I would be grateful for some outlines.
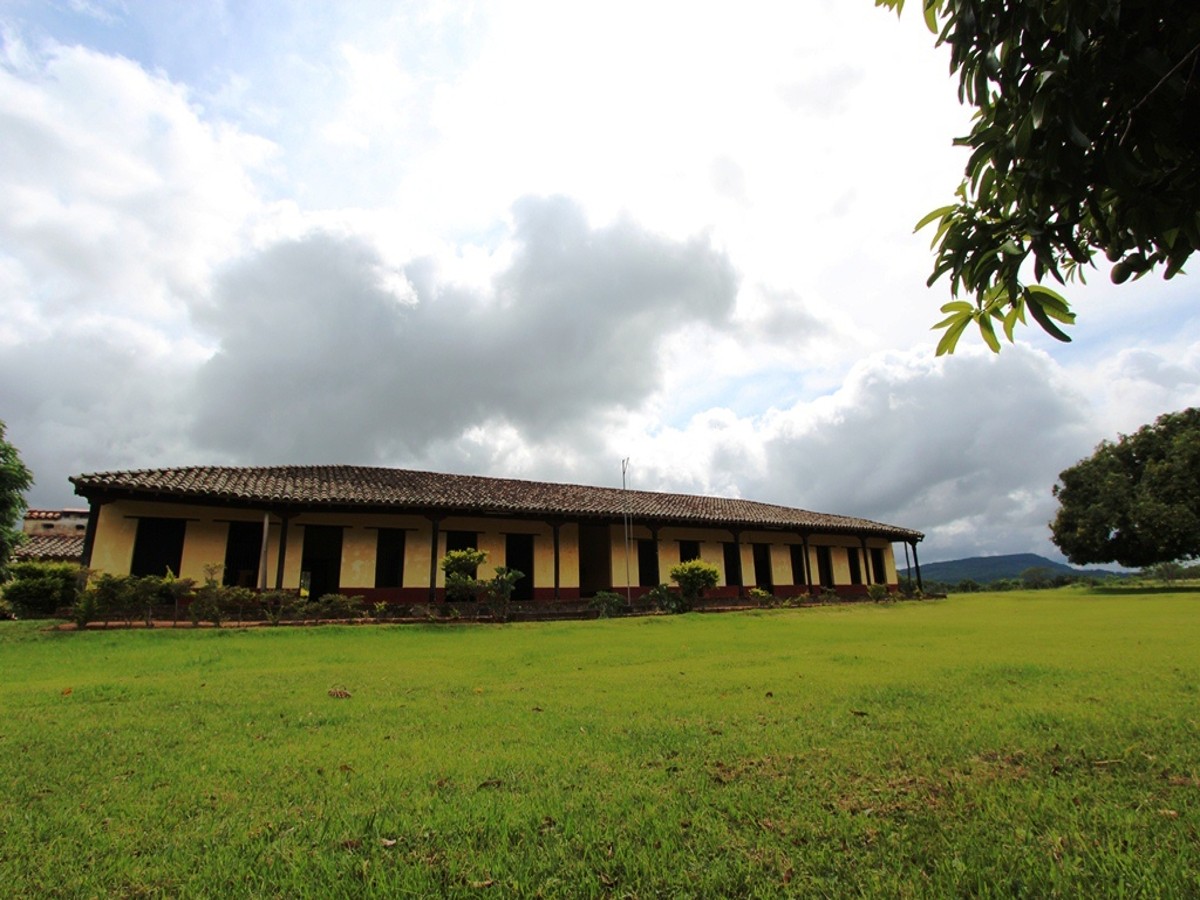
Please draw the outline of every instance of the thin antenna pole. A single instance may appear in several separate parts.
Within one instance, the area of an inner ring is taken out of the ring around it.
[[[622,470],[623,514],[625,548],[626,592],[627,605],[631,605],[630,561],[631,527],[631,517],[629,509],[627,486],[627,474],[631,458],[627,457],[622,460],[621,466]]]

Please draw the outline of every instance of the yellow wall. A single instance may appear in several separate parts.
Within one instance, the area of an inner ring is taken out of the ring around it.
[[[218,579],[225,559],[225,548],[230,520],[261,522],[262,514],[179,504],[167,504],[127,501],[117,501],[101,506],[92,551],[91,568],[99,572],[127,575],[131,565],[139,517],[181,518],[187,520],[179,577],[202,581],[206,576],[206,568],[215,566]]]
[[[560,588],[578,588],[580,584],[579,529],[578,524],[568,523],[560,527],[559,571],[560,583]],[[553,559],[551,559],[551,578],[553,573]],[[551,542],[551,554],[554,548]],[[553,585],[552,579],[548,584]]]
[[[404,587],[428,587],[430,579],[431,560],[430,545],[432,525],[427,519],[406,534],[405,547]]]
[[[378,533],[377,529],[369,529],[361,524],[357,524],[344,528],[343,535],[340,584],[352,587],[368,587],[374,585],[377,554]]]
[[[106,504],[100,508],[92,551],[91,567],[97,571],[118,574],[127,574],[131,564],[138,520],[126,516],[121,504]]]
[[[689,527],[667,527],[660,530],[658,550],[660,578],[663,583],[670,583],[670,570],[679,564],[681,558],[680,543],[684,541],[699,541],[700,560],[716,567],[720,573],[720,584],[726,584],[723,544],[732,540],[732,535],[724,529],[709,529]]]
[[[609,527],[610,536],[611,584],[615,587],[623,587],[627,584],[626,571],[629,575],[628,583],[635,586],[638,582],[637,548],[636,541],[632,539],[629,544],[627,557],[624,535],[624,525]]]
[[[203,519],[199,521],[187,521],[181,564],[181,577],[203,580],[211,573],[213,578],[219,582],[222,578],[229,527],[227,521],[214,521],[210,519]]]
[[[100,507],[90,566],[97,571],[128,574],[140,516],[184,518],[187,522],[180,577],[203,580],[206,567],[223,564],[230,520],[262,522],[262,513],[183,504],[116,501]],[[289,521],[283,587],[295,589],[299,585],[305,525],[344,526],[341,583],[346,590],[374,587],[377,528],[405,528],[404,588],[429,587],[431,521],[419,515],[398,516],[307,513]],[[534,535],[534,587],[543,591],[554,587],[554,547],[552,526],[539,522],[491,517],[447,518],[439,524],[438,561],[444,556],[446,531],[472,531],[478,533],[478,547],[490,554],[480,577],[488,577],[505,562],[505,535],[512,532]],[[731,533],[724,529],[664,528],[657,533],[660,580],[668,582],[670,569],[678,563],[680,540],[699,540],[702,559],[721,570],[721,583],[725,585],[723,543],[733,540]],[[778,532],[744,532],[740,540],[744,583],[753,584],[754,574],[752,543],[769,543],[775,585],[803,583],[803,573],[793,573],[789,545],[802,543],[798,537]],[[859,553],[864,584],[872,580],[869,558],[863,558],[860,542],[849,538],[814,536],[809,542],[808,567],[816,580],[816,545],[832,546],[835,583],[849,585],[848,552]],[[560,526],[560,587],[579,588],[579,527],[573,523]],[[616,525],[609,527],[612,585],[623,587],[626,583],[624,527]],[[267,586],[274,588],[278,569],[280,521],[272,515],[268,533]],[[867,546],[883,549],[888,582],[895,584],[899,577],[892,543],[873,537]],[[631,585],[639,584],[637,546],[631,543],[628,574]],[[652,538],[651,530],[637,525],[631,531],[633,540]],[[443,586],[443,575],[437,572],[437,585]]]
[[[700,559],[716,566],[720,573],[720,584],[728,586],[729,582],[725,569],[724,544],[734,541],[732,533],[724,529],[680,528],[662,528],[658,537],[658,555],[660,579],[668,583],[670,570],[680,561],[680,542],[687,540],[700,541]],[[772,581],[775,585],[804,584],[803,572],[793,573],[790,546],[803,544],[800,538],[787,533],[750,531],[740,534],[739,548],[743,584],[753,586],[755,582],[753,543],[769,544]],[[809,570],[816,572],[815,544],[824,543],[834,547],[834,569],[838,584],[849,584],[849,566],[845,556],[846,548],[838,545],[835,539],[817,540],[809,544]],[[624,587],[625,582],[624,529],[615,525],[612,530],[612,576],[614,586]],[[632,585],[638,585],[640,578],[636,544],[630,547],[630,579]],[[631,532],[634,541],[651,537],[651,529],[635,525]],[[870,546],[887,546],[887,559],[891,559],[890,543],[872,541]],[[891,580],[895,580],[893,565]]]
[[[428,519],[418,516],[305,514],[289,521],[284,588],[294,588],[299,585],[303,548],[304,525],[339,525],[344,526],[341,583],[344,590],[374,587],[378,527],[405,529],[404,588],[428,587],[432,560],[429,545],[432,527]],[[549,524],[489,517],[471,518],[447,518],[439,524],[437,562],[446,554],[446,534],[450,531],[476,532],[478,548],[488,553],[488,560],[481,568],[479,577],[490,578],[497,567],[505,566],[506,535],[512,533],[533,534],[534,568],[534,588],[552,588],[554,583],[553,533]],[[578,587],[578,528],[572,524],[560,529],[560,587]],[[268,583],[273,587],[278,561],[278,523],[275,519],[270,533]],[[438,568],[436,586],[444,587],[444,575]]]
[[[773,584],[793,584],[793,577],[790,554],[787,545],[772,544],[769,549]]]

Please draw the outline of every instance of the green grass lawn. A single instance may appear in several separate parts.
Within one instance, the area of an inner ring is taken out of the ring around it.
[[[1095,594],[1065,591],[971,595],[946,601],[544,624],[45,632],[41,623],[0,623],[0,895],[336,896],[473,895],[570,896],[1200,896],[1200,594]]]

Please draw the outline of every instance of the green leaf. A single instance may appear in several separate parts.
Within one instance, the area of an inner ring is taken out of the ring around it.
[[[914,228],[914,233],[922,229],[936,219],[943,218],[956,209],[957,205],[949,205],[934,210],[929,213],[918,222]]]
[[[1075,324],[1075,314],[1071,311],[1068,303],[1062,295],[1044,286],[1035,284],[1026,287],[1025,292],[1032,305],[1037,297],[1037,304],[1044,312],[1048,316],[1066,324]]]
[[[954,223],[954,217],[952,212],[944,217],[938,227],[931,241],[930,246],[932,248],[938,245],[938,244]]]
[[[936,351],[936,356],[940,356],[953,353],[958,341],[968,324],[973,320],[969,314],[960,316],[955,320],[946,320],[952,322],[939,342]],[[934,327],[942,327],[947,323],[942,324]]]
[[[943,319],[931,326],[931,330],[936,330],[944,328],[957,321],[961,318],[960,314],[956,313]]]
[[[972,313],[974,309],[974,305],[966,301],[959,300],[946,303],[939,309],[943,313]]]
[[[1033,98],[1031,105],[1031,117],[1034,129],[1040,129],[1045,118],[1047,103],[1047,92],[1043,91],[1039,91]]]
[[[1176,114],[1181,101],[1192,96],[1198,52],[1195,35],[1200,19],[1193,4],[1159,4],[1161,11],[1135,16],[1123,0],[1067,0],[1043,4],[1007,3],[1001,0],[921,0],[922,15],[931,31],[942,25],[936,44],[949,44],[951,72],[957,77],[959,100],[973,107],[968,133],[952,141],[969,155],[953,207],[932,210],[915,228],[935,227],[931,247],[935,258],[929,286],[945,276],[952,296],[979,295],[979,307],[1001,321],[1010,342],[1017,324],[1026,322],[1025,309],[1015,307],[1024,288],[1017,280],[1029,260],[1034,283],[1052,279],[1061,286],[1076,278],[1082,283],[1097,250],[1125,256],[1136,249],[1147,261],[1146,269],[1174,276],[1200,248],[1200,218],[1191,197],[1200,153],[1189,118]],[[1026,292],[1033,321],[1060,341],[1068,339],[1063,327],[1076,321],[1067,301],[1045,287]],[[1000,283],[1011,296],[993,311],[987,290]],[[873,0],[896,10],[904,0]],[[1157,9],[1149,0],[1140,0],[1136,8]],[[953,309],[945,329],[959,325]]]
[[[990,164],[984,168],[977,192],[977,196],[982,199],[991,197],[994,190],[996,178],[996,173],[994,167]]]
[[[940,0],[925,0],[924,9],[924,16],[925,22],[928,28],[933,34],[937,35],[939,31],[937,20],[937,10]]]
[[[985,342],[994,353],[1000,352],[1000,344],[995,332],[990,315],[982,315],[978,317],[978,326]]]
[[[1024,310],[1024,302],[1020,300],[1014,304],[1010,310],[1004,317],[1003,329],[1007,339],[1011,344],[1014,340],[1014,330],[1015,326],[1018,321],[1025,325]]]
[[[1072,116],[1068,116],[1067,121],[1069,135],[1072,142],[1082,149],[1086,150],[1091,148],[1091,140],[1078,126]]]
[[[1002,283],[995,283],[982,294],[983,303],[986,308],[993,309],[1008,302],[1008,291],[1006,285]]]
[[[1045,332],[1057,340],[1064,342],[1071,342],[1071,338],[1055,325],[1047,315],[1040,302],[1035,296],[1029,295],[1027,299],[1027,306],[1034,319]]]

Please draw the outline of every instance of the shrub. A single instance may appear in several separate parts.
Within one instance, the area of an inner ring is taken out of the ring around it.
[[[357,618],[362,614],[364,603],[364,598],[360,596],[349,596],[339,593],[333,593],[321,596],[314,606],[313,612],[316,617],[324,619],[352,619]]]
[[[265,620],[274,625],[278,625],[290,608],[295,597],[294,592],[282,590],[269,590],[258,594],[258,607]]]
[[[1173,562],[1161,562],[1142,569],[1140,574],[1143,579],[1153,580],[1166,584],[1170,584],[1184,577],[1185,569],[1181,563]]]
[[[113,617],[120,614],[125,605],[128,576],[114,576],[104,572],[94,579],[85,590],[75,606],[73,617],[77,625],[82,626],[92,621],[102,621],[106,623]]]
[[[192,600],[188,607],[189,616],[193,624],[197,625],[202,621],[210,622],[215,626],[219,628],[225,612],[222,595],[223,589],[213,578],[209,578],[196,590]]]
[[[16,615],[26,618],[51,618],[58,610],[72,608],[78,599],[83,570],[80,566],[70,563],[31,562],[13,563],[9,569],[12,580],[4,586],[4,599]]]
[[[749,589],[748,594],[751,599],[757,602],[759,606],[766,608],[775,608],[784,605],[784,601],[769,591],[758,587],[753,587]]]
[[[160,599],[164,579],[154,576],[130,577],[126,583],[125,599],[122,615],[130,626],[134,618],[141,618],[148,627],[152,625],[155,605]]]
[[[588,604],[589,608],[596,610],[599,618],[606,618],[621,614],[627,610],[626,599],[621,595],[611,591],[598,591]]]
[[[511,602],[511,597],[517,583],[525,574],[515,569],[503,567],[497,567],[495,576],[483,584],[482,596],[494,619],[498,621],[507,621]]]
[[[476,549],[465,549],[448,552],[439,563],[445,575],[445,596],[448,601],[457,602],[477,601],[484,590],[484,584],[477,578],[478,567],[487,561],[487,552]]]
[[[486,551],[475,549],[449,551],[441,560],[440,566],[445,574],[445,598],[448,603],[481,602],[486,605],[494,620],[507,621],[512,594],[518,581],[525,575],[518,570],[496,566],[494,578],[485,581],[478,577],[478,568],[488,560]],[[448,607],[449,613],[453,618],[458,618],[460,613],[455,607]]]
[[[678,592],[665,584],[660,584],[649,590],[642,599],[650,603],[658,610],[670,613],[684,612],[683,602]]]
[[[180,606],[189,602],[192,598],[196,584],[194,580],[189,578],[176,578],[173,573],[168,570],[167,574],[161,581],[159,592],[159,600],[162,605],[172,608],[172,622],[178,622]]]
[[[992,582],[987,588],[991,591],[1009,591],[1020,590],[1024,588],[1025,584],[1022,580],[1013,578],[1003,578]],[[929,587],[932,592],[937,592],[937,586],[931,584]]]
[[[868,597],[875,602],[880,602],[890,598],[890,594],[885,585],[879,584],[870,584],[867,590]]]
[[[91,591],[85,591],[80,597],[71,611],[71,617],[77,626],[81,628],[91,621],[95,621],[98,617],[94,596]]]
[[[258,595],[253,589],[242,586],[224,586],[221,592],[220,598],[225,611],[230,614],[236,612],[237,619],[240,623],[248,617],[253,620],[258,619],[259,609],[259,600]]]
[[[680,589],[681,608],[675,611],[682,612],[691,609],[704,595],[706,591],[716,586],[719,580],[720,573],[717,567],[698,559],[693,559],[674,566],[670,573],[672,580],[678,584]]]

